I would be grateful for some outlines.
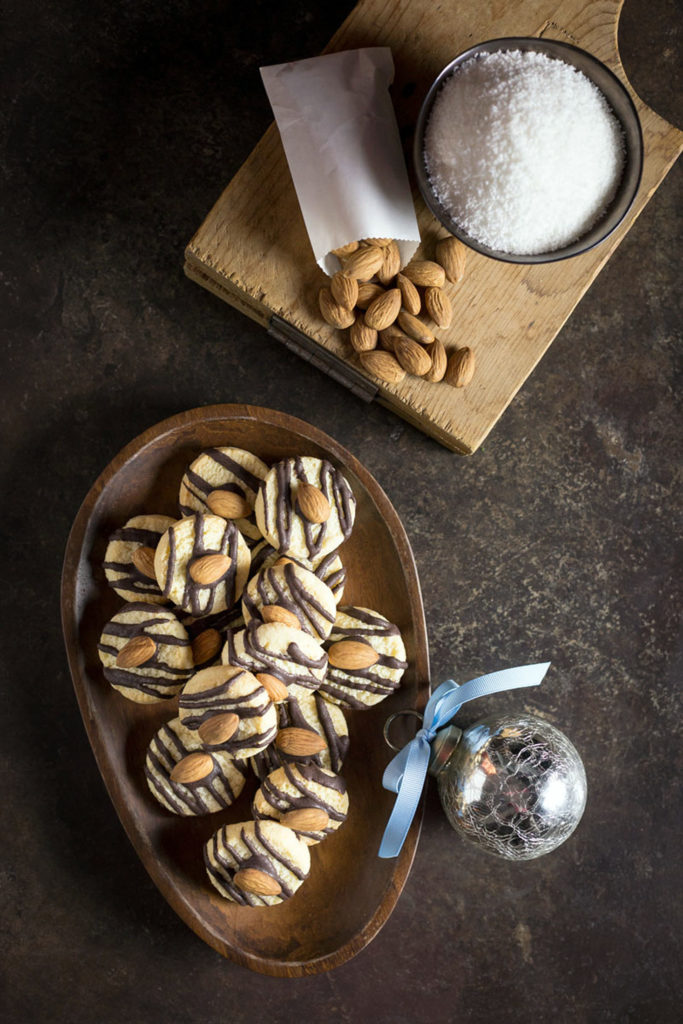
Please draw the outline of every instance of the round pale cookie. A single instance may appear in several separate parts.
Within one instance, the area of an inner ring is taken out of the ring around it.
[[[253,509],[256,497],[261,481],[268,473],[268,466],[252,453],[236,447],[210,448],[198,456],[191,464],[182,478],[179,495],[179,506],[182,516],[188,516],[196,512],[212,512],[222,516],[220,501],[221,495],[234,495],[244,500],[250,510],[248,515],[234,518],[235,525],[247,537],[258,540],[262,537],[256,524]]]
[[[349,749],[348,725],[341,709],[336,705],[324,699],[320,692],[303,695],[300,699],[291,698],[277,705],[278,721],[278,731],[290,728],[309,730],[323,738],[325,747],[314,754],[285,753],[275,742],[249,761],[258,778],[262,780],[272,771],[286,763],[311,764],[339,773]]]
[[[398,688],[403,674],[407,667],[405,647],[399,629],[378,612],[366,608],[348,606],[339,608],[334,629],[325,645],[329,655],[329,666],[327,675],[319,690],[327,700],[337,703],[343,708],[360,709],[376,704]],[[352,667],[341,667],[337,662],[348,662],[349,652],[354,662],[358,649],[352,652],[334,646],[349,641],[371,647],[369,652],[361,650],[361,660],[373,662],[364,666]],[[363,658],[362,654],[368,654],[369,658]]]
[[[269,774],[255,794],[252,805],[252,812],[256,820],[276,820],[293,829],[302,841],[309,845],[314,845],[335,831],[346,819],[349,804],[346,783],[340,775],[311,764],[305,765],[287,764]]]
[[[289,618],[293,627],[302,629],[320,642],[328,637],[334,625],[337,607],[333,593],[328,586],[313,573],[297,565],[292,560],[284,560],[261,570],[248,584],[242,596],[242,609],[246,624],[253,619],[261,621],[285,621]]]
[[[110,536],[103,565],[107,582],[123,600],[129,602],[144,601],[163,604],[166,600],[153,573],[154,552],[162,535],[175,521],[172,517],[161,515],[140,515],[130,519]],[[142,571],[148,566],[149,572]]]
[[[276,622],[262,624],[254,619],[243,630],[229,634],[222,653],[222,663],[245,668],[257,675],[263,673],[273,676],[287,687],[290,696],[299,697],[318,689],[324,678],[327,667],[327,656],[321,646],[307,633]]]
[[[247,776],[246,763],[235,759],[228,752],[203,753],[196,735],[184,727],[178,717],[159,728],[148,748],[145,764],[145,775],[150,790],[159,803],[175,814],[183,816],[199,816],[222,810],[230,806],[242,792]],[[186,782],[176,781],[171,776],[175,768],[187,757],[192,757],[181,777],[186,777]]]
[[[221,663],[221,653],[229,631],[244,628],[245,623],[242,613],[241,606],[237,604],[231,608],[215,614],[197,618],[182,612],[178,612],[178,617],[187,630],[192,646],[192,651],[195,671]]]
[[[250,821],[224,826],[211,837],[204,847],[204,860],[209,879],[222,896],[239,904],[255,906],[276,905],[291,897],[310,873],[310,855],[308,846],[302,842],[293,831],[277,822],[267,821]]]
[[[104,676],[112,686],[128,699],[140,703],[153,703],[175,696],[187,680],[193,669],[191,646],[187,633],[173,611],[153,604],[136,602],[125,605],[104,627],[98,646],[98,653],[104,669]]]
[[[181,691],[179,699],[179,716],[184,726],[198,736],[201,747],[209,752],[226,751],[235,757],[246,758],[256,755],[273,741],[277,732],[277,712],[266,691],[249,671],[224,665],[217,665],[199,671],[190,678]]]
[[[331,552],[315,562],[305,559],[293,558],[289,556],[283,556],[264,539],[252,549],[252,562],[250,570],[250,581],[263,569],[269,568],[285,557],[299,566],[312,572],[330,588],[338,605],[343,595],[346,579],[346,570],[337,551]]]
[[[251,557],[248,546],[235,524],[218,516],[197,514],[178,521],[163,535],[156,549],[155,568],[157,579],[164,595],[185,612],[195,617],[202,617],[231,608],[240,597],[247,579]],[[215,558],[209,563],[210,556],[223,556],[223,560]]]
[[[346,478],[329,461],[308,457],[295,457],[282,460],[271,468],[259,490],[255,505],[256,521],[264,537],[282,554],[315,562],[338,548],[350,535],[355,517],[356,501]],[[329,514],[323,522],[315,521],[318,515],[310,510],[310,501],[300,506],[307,490],[301,485],[309,485],[317,490],[320,501],[312,503],[318,506],[322,505]]]

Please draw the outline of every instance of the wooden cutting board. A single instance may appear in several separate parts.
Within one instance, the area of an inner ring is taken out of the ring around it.
[[[617,49],[617,26],[623,0],[503,0],[499,3],[453,0],[435,4],[428,0],[361,0],[332,39],[328,51],[383,45],[392,48],[396,71],[392,94],[402,135],[409,153],[419,108],[432,80],[454,56],[480,41],[507,36],[543,36],[573,43],[601,59],[627,86],[640,116],[644,140],[644,172],[636,201],[619,229],[597,249],[570,260],[535,266],[500,263],[470,251],[465,279],[451,290],[455,311],[453,327],[439,333],[447,348],[468,344],[476,351],[477,369],[471,385],[460,390],[408,376],[400,385],[379,384],[362,371],[344,335],[321,321],[316,294],[326,279],[314,259],[277,129],[273,123],[215,205],[185,250],[185,270],[188,276],[268,328],[270,333],[367,400],[376,399],[455,452],[470,454],[478,448],[666,175],[683,147],[683,133],[664,121],[640,100],[628,83]],[[413,189],[424,258],[434,253],[434,240],[444,232]]]

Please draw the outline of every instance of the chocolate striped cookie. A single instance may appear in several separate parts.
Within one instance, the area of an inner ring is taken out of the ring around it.
[[[245,536],[253,540],[260,540],[261,534],[256,524],[253,509],[260,483],[268,471],[268,466],[252,453],[236,447],[209,448],[194,460],[182,478],[179,495],[179,506],[182,516],[188,516],[196,512],[210,512],[231,519]]]
[[[278,720],[278,731],[290,728],[307,730],[322,738],[324,746],[315,753],[303,754],[282,750],[275,742],[249,761],[258,778],[262,780],[272,771],[286,763],[311,764],[339,773],[349,749],[348,726],[342,710],[336,705],[324,699],[320,693],[305,694],[297,699],[291,698],[277,706]]]
[[[327,656],[322,648],[309,634],[278,622],[260,623],[254,619],[241,632],[229,633],[222,655],[222,663],[248,669],[256,675],[263,673],[273,676],[287,687],[290,696],[299,697],[318,689],[325,675],[327,664]]]
[[[315,562],[290,556],[285,556],[297,565],[312,572],[330,588],[338,605],[343,595],[347,575],[338,552],[335,550]],[[262,570],[269,568],[284,557],[266,541],[264,540],[252,549],[252,562],[250,570],[250,580]]]
[[[209,752],[226,751],[236,757],[247,758],[256,755],[274,740],[277,730],[277,712],[265,689],[249,671],[225,665],[219,665],[202,670],[193,675],[183,688],[179,698],[179,717],[184,726],[197,736],[201,747]]]
[[[255,619],[262,621],[280,621],[303,630],[320,642],[329,636],[335,621],[337,607],[332,590],[313,573],[284,558],[269,568],[262,569],[249,583],[242,597],[242,607],[245,623]]]
[[[103,565],[107,582],[125,602],[146,601],[152,603],[164,603],[166,599],[157,583],[154,567],[154,553],[162,535],[176,521],[170,517],[161,515],[140,515],[132,518],[110,536]]]
[[[325,645],[329,660],[328,674],[319,689],[326,699],[349,709],[361,709],[376,704],[397,689],[407,665],[405,648],[399,629],[378,612],[366,608],[347,606],[338,609],[335,627]]]
[[[310,850],[290,828],[273,821],[252,821],[223,826],[205,844],[204,857],[208,877],[217,890],[227,899],[243,905],[260,906],[276,905],[291,897],[310,873]]]
[[[252,811],[255,818],[279,821],[294,830],[302,841],[308,845],[314,845],[338,829],[346,819],[349,803],[346,784],[343,778],[335,773],[311,764],[306,765],[286,764],[272,772],[264,779],[253,799]]]

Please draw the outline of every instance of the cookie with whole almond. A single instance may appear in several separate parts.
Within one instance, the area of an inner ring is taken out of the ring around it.
[[[178,693],[193,671],[193,659],[191,645],[187,632],[171,609],[143,602],[134,602],[126,605],[104,626],[98,645],[98,652],[106,680],[126,698],[139,703],[152,703],[173,697]]]
[[[236,759],[226,751],[205,752],[197,735],[184,727],[179,718],[174,718],[157,731],[149,745],[145,762],[145,775],[150,791],[158,802],[172,813],[183,816],[197,816],[213,813],[229,807],[239,796],[245,784],[248,770],[245,762]]]
[[[273,821],[251,821],[223,826],[211,837],[204,847],[204,860],[209,879],[222,896],[236,903],[253,906],[276,905],[293,896],[308,876],[310,869],[309,847],[299,839],[292,829]]]
[[[314,562],[307,559],[295,558],[291,556],[282,556],[268,541],[263,540],[252,549],[252,561],[250,571],[250,581],[263,569],[269,568],[284,557],[288,558],[297,565],[314,573],[331,590],[338,605],[343,596],[347,573],[337,550],[333,551]]]
[[[312,764],[336,773],[340,772],[349,748],[348,724],[342,711],[337,705],[325,700],[318,691],[295,698],[291,697],[277,705],[278,721],[278,733],[274,742],[257,755],[250,759],[250,764],[258,778],[262,780],[273,770],[287,763]]]
[[[152,603],[165,603],[166,599],[158,585],[154,569],[154,557],[156,548],[162,535],[176,520],[164,515],[145,514],[133,517],[111,535],[107,545],[103,566],[107,582],[123,600],[128,602],[145,601]]]
[[[380,702],[398,687],[407,665],[405,647],[399,629],[380,613],[363,607],[346,606],[338,609],[335,626],[325,645],[328,654],[329,666],[326,677],[320,687],[320,692],[326,699],[349,709],[362,709]]]
[[[164,596],[186,613],[199,618],[231,608],[240,598],[248,576],[251,557],[249,549],[242,535],[233,522],[217,515],[197,513],[174,523],[162,536],[156,550],[154,563],[157,580]]]
[[[297,559],[305,559],[315,564],[326,555],[335,550],[350,536],[355,518],[356,501],[346,477],[328,461],[310,457],[291,457],[280,461],[271,468],[260,486],[255,505],[256,521],[261,532],[268,542],[282,554]]]
[[[179,695],[179,717],[184,726],[198,738],[201,748],[209,752],[224,751],[243,759],[256,755],[275,739],[278,723],[276,709],[266,690],[249,670],[223,665],[217,665],[197,672],[186,683]]]
[[[191,642],[195,671],[221,663],[221,653],[229,632],[244,628],[244,620],[240,603],[231,608],[206,616],[198,618],[178,610],[178,617],[187,630]]]
[[[340,775],[312,764],[303,765],[286,764],[272,772],[264,779],[253,799],[252,812],[256,820],[275,820],[293,829],[302,841],[308,845],[314,845],[338,829],[346,819],[349,804],[346,783]]]
[[[304,696],[318,689],[324,678],[327,667],[327,655],[318,642],[309,634],[279,622],[260,623],[254,618],[243,630],[229,634],[222,653],[222,663],[248,669],[261,681],[261,676],[268,677],[267,682],[277,690],[276,684],[286,687],[287,693],[273,699]]]
[[[262,538],[253,513],[256,496],[261,482],[268,472],[268,465],[252,453],[238,447],[219,447],[208,449],[193,460],[182,478],[179,494],[180,515],[187,516],[197,512],[209,512],[232,520],[244,536],[256,541]]]
[[[263,568],[248,584],[242,596],[242,607],[245,623],[255,619],[265,622],[277,621],[305,631],[320,642],[328,637],[334,625],[337,607],[334,595],[330,588],[312,572],[285,558],[280,558],[270,568]]]

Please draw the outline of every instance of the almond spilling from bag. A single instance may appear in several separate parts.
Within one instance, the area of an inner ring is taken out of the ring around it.
[[[406,373],[395,358],[390,352],[377,349],[373,351],[360,353],[359,357],[363,368],[373,375],[386,383],[397,384],[404,380]]]
[[[401,262],[400,251],[397,243],[391,239],[383,249],[383,262],[377,273],[377,277],[382,284],[389,284],[398,273],[400,269]]]
[[[233,881],[236,886],[243,891],[255,894],[261,896],[274,896],[279,895],[282,890],[280,882],[267,873],[255,868],[242,868],[234,874]]]
[[[218,654],[222,646],[222,638],[220,633],[215,628],[207,628],[200,633],[192,642],[192,654],[195,665],[201,665],[213,658]]]
[[[431,344],[435,339],[433,332],[419,319],[403,309],[399,314],[397,320],[399,327],[411,338],[416,341],[426,344]]]
[[[447,366],[447,354],[442,342],[437,338],[430,348],[429,352],[432,362],[430,369],[425,375],[425,379],[431,382],[438,382],[442,380],[445,374]]]
[[[217,553],[203,556],[190,563],[189,574],[193,581],[203,586],[210,586],[221,580],[229,571],[232,561],[230,557],[223,554]]]
[[[442,287],[445,282],[445,272],[442,266],[433,261],[427,260],[417,260],[408,264],[402,271],[403,275],[407,278],[414,284],[421,287]]]
[[[330,819],[328,814],[323,808],[313,807],[308,808],[298,808],[288,812],[280,819],[282,824],[297,831],[304,831],[317,832],[322,831],[328,827]]]
[[[175,764],[170,774],[170,781],[185,785],[198,782],[207,777],[213,772],[214,763],[210,753],[195,752],[188,755]]]
[[[425,291],[424,295],[426,311],[433,321],[441,328],[448,328],[452,320],[452,305],[449,297],[442,288],[428,287]]]
[[[229,520],[247,517],[252,513],[252,507],[249,501],[242,495],[231,491],[217,489],[210,492],[206,498],[207,505],[212,513]]]
[[[365,238],[361,240],[361,245],[366,246],[375,246],[381,248],[388,246],[393,240],[392,238]]]
[[[409,338],[394,337],[393,350],[397,360],[407,372],[416,376],[425,376],[431,368],[432,362],[431,355],[417,342]]]
[[[332,513],[329,501],[320,489],[306,482],[301,482],[298,487],[297,494],[299,508],[303,516],[311,522],[319,524],[327,521]]]
[[[364,314],[360,313],[357,317],[349,332],[349,338],[352,348],[357,352],[371,351],[377,346],[378,338],[378,334],[377,330],[368,326],[365,322]]]
[[[419,293],[412,281],[403,274],[399,273],[396,280],[396,285],[401,292],[403,308],[412,315],[416,315],[420,312],[421,306],[421,301]]]
[[[353,311],[346,308],[338,303],[333,296],[330,288],[322,287],[319,292],[318,298],[320,311],[323,318],[328,324],[339,329],[343,329],[351,326],[355,318]]]
[[[444,378],[445,382],[454,387],[458,388],[466,386],[472,379],[475,368],[475,359],[474,352],[468,347],[464,347],[455,351],[449,356],[447,367]]]
[[[199,726],[198,733],[203,743],[212,746],[228,742],[235,733],[239,726],[239,718],[237,714],[231,712],[227,712],[213,716],[205,721]]]
[[[323,737],[311,729],[295,727],[286,727],[278,731],[274,744],[284,753],[295,757],[300,756],[304,757],[313,756],[326,749],[327,745]]]
[[[256,679],[266,691],[272,703],[279,703],[287,699],[289,694],[286,684],[276,677],[268,673],[256,673]]]
[[[264,623],[275,622],[281,623],[295,629],[301,629],[301,623],[295,613],[280,605],[273,604],[271,605],[265,605],[261,607],[260,612],[261,617]]]
[[[146,663],[155,655],[157,649],[157,645],[153,638],[147,635],[138,635],[127,642],[119,651],[116,658],[116,666],[122,668],[132,668],[140,666]]]
[[[397,319],[401,306],[401,292],[397,287],[385,292],[372,301],[364,315],[365,324],[378,331],[386,329]]]
[[[349,310],[353,310],[356,304],[358,297],[358,281],[342,271],[339,271],[333,275],[330,284],[330,288],[333,298],[343,307]]]
[[[154,568],[155,550],[148,546],[140,546],[134,550],[132,557],[132,561],[135,568],[144,576],[156,581],[156,576]]]
[[[356,306],[362,310],[366,310],[373,300],[384,293],[384,288],[375,282],[364,282],[359,284],[359,291]]]
[[[457,283],[464,277],[467,252],[467,248],[460,240],[453,237],[448,237],[436,243],[436,259],[443,269],[448,280],[452,283]]]
[[[356,240],[348,243],[331,251],[333,255],[337,256],[340,260],[350,255],[358,250],[360,243]]]
[[[353,670],[369,668],[379,661],[379,655],[371,645],[361,641],[343,640],[332,644],[328,651],[329,663],[333,666],[345,670]]]
[[[345,273],[363,282],[369,281],[380,269],[384,260],[382,249],[373,245],[361,248],[343,261],[343,269]]]

